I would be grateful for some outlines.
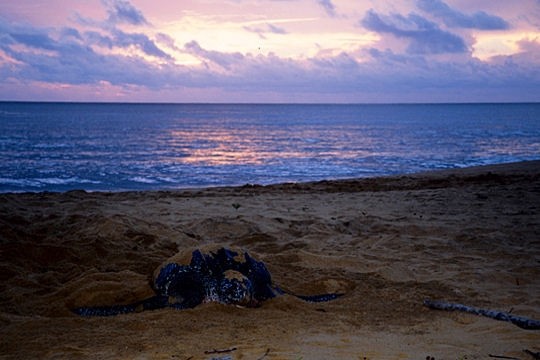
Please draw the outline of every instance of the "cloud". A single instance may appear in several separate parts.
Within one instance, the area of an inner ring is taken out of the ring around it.
[[[243,54],[237,53],[228,53],[224,52],[212,51],[204,49],[195,41],[190,42],[185,44],[184,49],[189,53],[206,62],[210,62],[219,65],[222,69],[230,70],[232,66],[241,62],[244,58]]]
[[[125,47],[134,46],[138,48],[146,54],[152,56],[167,60],[174,60],[171,56],[160,49],[147,35],[140,33],[126,33],[120,30],[116,29],[112,33],[114,37],[110,42],[111,46]]]
[[[84,33],[84,37],[88,45],[97,45],[105,48],[112,49],[114,45],[114,42],[111,36],[105,35],[100,32],[96,31],[85,31]]]
[[[102,3],[107,7],[107,11],[109,15],[108,20],[112,23],[127,23],[133,25],[144,25],[148,24],[148,23],[141,11],[137,9],[127,1],[123,0],[102,0]]]
[[[0,52],[4,53],[17,63],[16,67],[11,67],[9,72],[1,71],[0,75],[3,80],[16,75],[19,80],[53,82],[75,84],[94,84],[106,80],[113,84],[138,84],[151,87],[159,86],[167,75],[156,72],[156,68],[171,69],[163,64],[157,66],[141,57],[129,52],[125,55],[97,52],[93,47],[110,49],[135,47],[145,54],[172,62],[172,57],[157,47],[153,41],[144,34],[132,33],[126,33],[116,29],[107,34],[97,31],[79,31],[74,29],[64,28],[57,31],[53,29],[43,29],[30,26],[6,23],[0,19]],[[60,36],[50,36],[47,31],[52,34],[56,33]]]
[[[501,17],[490,15],[483,11],[479,11],[469,15],[463,13],[453,9],[441,0],[417,0],[417,7],[427,13],[428,13],[441,19],[446,26],[464,28],[486,30],[504,30],[509,28],[509,24]]]
[[[324,7],[323,8],[329,16],[333,17],[336,15],[335,10],[335,6],[332,2],[331,0],[317,0],[317,2],[320,6]]]
[[[167,46],[167,47],[176,51],[181,51],[181,49],[177,47],[174,39],[170,36],[166,34],[162,33],[157,33],[155,36],[156,41]]]
[[[30,47],[43,49],[50,50],[55,50],[55,44],[53,40],[49,36],[45,34],[33,33],[21,33],[15,32],[10,34],[9,34],[13,40],[17,43],[25,45]]]
[[[520,52],[516,54],[509,56],[496,56],[491,58],[491,61],[495,63],[511,63],[517,66],[524,63],[530,63],[535,64],[540,58],[540,39],[532,39],[526,38],[517,42]],[[534,74],[540,74],[540,67],[536,67]]]
[[[141,33],[127,33],[118,29],[114,28],[107,33],[91,30],[83,32],[82,34],[77,31],[76,33],[68,32],[71,36],[83,41],[88,45],[96,45],[107,49],[120,48],[127,49],[131,47],[138,49],[144,54],[169,61],[174,61],[173,57],[157,46],[155,42],[146,35]],[[59,43],[47,38],[42,40],[38,37],[33,41],[25,41],[28,43],[34,43],[42,47],[46,45],[49,49],[53,50],[59,47]],[[15,37],[15,40],[21,41],[21,39]],[[63,37],[67,39],[68,37]]]
[[[70,38],[78,40],[82,40],[81,34],[80,33],[77,29],[69,27],[64,27],[61,31],[61,36],[63,36],[65,38]]]
[[[258,34],[260,38],[265,39],[266,39],[266,34],[269,33],[281,35],[287,34],[287,31],[283,28],[274,25],[269,23],[267,23],[264,27],[260,27],[244,26],[244,30]]]
[[[478,92],[495,93],[507,87],[513,91],[512,96],[524,96],[519,86],[539,87],[540,75],[537,70],[532,77],[528,78],[534,65],[504,63],[496,66],[470,58],[463,58],[459,61],[429,60],[422,56],[413,54],[397,54],[389,50],[383,51],[369,49],[362,54],[362,63],[350,54],[343,52],[334,56],[319,58],[315,57],[296,60],[279,57],[275,55],[245,55],[207,50],[194,41],[185,45],[202,58],[225,65],[229,71],[224,72],[217,68],[202,66],[190,68],[189,83],[184,85],[198,87],[216,87],[232,95],[241,93],[248,94],[252,100],[259,94],[274,92],[282,95],[283,101],[293,101],[292,94],[304,94],[313,98],[340,99],[344,101],[395,101],[424,100],[436,95],[442,100],[447,96],[456,96],[446,100],[471,101],[467,96],[471,91]]]
[[[149,24],[142,13],[128,2],[123,0],[102,0],[103,5],[105,6],[109,16],[106,21],[97,21],[93,19],[84,17],[77,13],[75,14],[74,21],[78,24],[98,30],[87,30],[82,33],[75,29],[64,29],[63,34],[78,38],[80,40],[85,39],[90,45],[96,45],[110,49],[117,48],[122,48],[127,49],[131,47],[139,49],[142,53],[159,58],[163,60],[174,61],[173,57],[164,51],[151,39],[147,35],[140,32],[134,33],[129,33],[119,30],[118,23],[127,23],[133,25],[144,26]],[[170,43],[170,38],[165,41],[164,34],[159,34],[156,38],[160,42]]]
[[[417,54],[466,53],[468,49],[463,39],[456,35],[443,30],[435,23],[415,14],[410,14],[406,17],[399,14],[393,14],[389,16],[383,16],[378,14],[373,10],[369,10],[360,23],[367,29],[379,33],[388,33],[400,38],[411,40],[406,52]]]
[[[287,34],[287,31],[284,29],[280,27],[276,26],[272,24],[267,24],[267,25],[269,32],[276,34]]]

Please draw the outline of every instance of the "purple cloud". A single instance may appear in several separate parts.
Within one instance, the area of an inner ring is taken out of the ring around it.
[[[102,0],[103,4],[107,7],[107,11],[109,15],[108,20],[113,23],[127,23],[133,25],[144,25],[148,23],[141,11],[137,9],[127,1],[121,0]]]
[[[0,19],[0,50],[18,63],[5,69],[0,62],[0,79],[6,79],[15,74],[19,80],[41,81],[57,83],[82,84],[93,84],[105,80],[113,84],[138,84],[151,87],[157,87],[166,76],[162,74],[156,73],[156,66],[136,56],[106,55],[95,52],[91,45],[96,45],[107,48],[117,47],[124,48],[131,46],[137,47],[146,54],[169,60],[173,59],[157,47],[153,41],[143,34],[129,34],[113,29],[111,34],[105,35],[97,31],[80,32],[74,29],[61,29],[57,38],[49,35],[45,29],[36,28],[29,25],[15,25],[4,22]],[[18,45],[22,45],[31,51],[25,50],[21,51]],[[57,31],[53,29],[47,29],[53,33]]]
[[[329,16],[333,17],[336,15],[335,10],[335,6],[332,2],[331,0],[317,0],[317,2],[320,6],[324,7],[323,8]]]
[[[244,57],[241,53],[228,53],[215,51],[211,51],[203,49],[196,41],[192,41],[185,44],[184,49],[189,53],[195,56],[204,61],[210,62],[216,64],[225,69],[230,69],[233,65],[237,64],[242,61],[243,61]]]
[[[373,10],[369,10],[361,22],[364,27],[369,30],[380,33],[388,33],[400,38],[404,38],[410,40],[410,44],[407,51],[414,54],[432,54],[455,53],[464,53],[468,51],[466,44],[462,38],[449,32],[443,30],[435,23],[415,14],[410,14],[406,17],[399,14],[394,14],[390,16],[382,16],[378,14]]]
[[[32,48],[48,50],[55,50],[56,46],[55,41],[50,38],[48,34],[37,31],[26,31],[18,29],[14,31],[7,34],[11,39],[12,43],[16,43],[24,45]]]
[[[171,56],[163,51],[151,40],[146,35],[139,33],[126,33],[115,28],[112,33],[113,33],[113,38],[110,43],[115,46],[122,47],[128,47],[132,45],[138,48],[146,54],[152,56],[167,60],[174,60]]]
[[[166,34],[162,33],[158,33],[157,35],[156,33],[156,41],[163,44],[171,49],[178,51],[182,51],[176,46],[175,40],[170,36]]]
[[[490,15],[483,11],[479,11],[469,15],[463,13],[453,9],[441,0],[417,0],[417,7],[427,13],[428,13],[441,19],[446,26],[453,27],[487,30],[504,30],[509,28],[509,24],[501,17]]]

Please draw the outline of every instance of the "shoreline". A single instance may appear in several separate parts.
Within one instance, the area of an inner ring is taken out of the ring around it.
[[[468,314],[430,310],[421,304],[425,298],[463,303],[489,309],[512,310],[512,314],[540,319],[540,206],[540,160],[393,176],[257,186],[221,187],[158,191],[31,193],[0,193],[0,352],[2,358],[152,358],[211,359],[213,350],[230,350],[231,359],[322,359],[326,358],[415,359],[431,356],[436,359],[485,358],[490,354],[528,359],[522,349],[539,352],[538,333],[521,329],[511,324]],[[191,310],[164,309],[108,318],[79,318],[70,312],[70,308],[132,302],[153,294],[149,283],[155,268],[180,253],[209,246],[224,246],[244,249],[267,265],[275,282],[288,291],[305,294],[342,292],[346,295],[329,303],[310,304],[286,295],[273,299],[254,309],[208,303]]]
[[[360,187],[365,184],[367,189],[372,182],[393,183],[398,183],[399,180],[408,179],[412,180],[422,178],[438,178],[452,176],[459,176],[476,175],[479,173],[501,172],[506,173],[512,172],[517,170],[523,172],[528,167],[533,168],[540,167],[540,160],[528,160],[523,161],[455,168],[429,170],[418,172],[375,176],[327,179],[310,181],[288,182],[265,184],[249,183],[233,185],[199,186],[172,188],[135,190],[137,189],[117,190],[98,190],[76,189],[61,191],[22,191],[0,192],[0,196],[5,195],[48,194],[82,193],[95,194],[119,194],[142,193],[183,193],[181,192],[194,193],[215,190],[244,189],[249,188],[253,189],[274,190],[296,188],[304,188],[314,186],[319,188],[330,184],[334,184],[338,187],[353,185],[355,186],[355,192]]]

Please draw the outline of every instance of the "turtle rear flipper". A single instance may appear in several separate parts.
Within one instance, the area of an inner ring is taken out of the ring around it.
[[[121,314],[131,313],[136,311],[136,307],[132,304],[127,305],[100,306],[94,307],[81,307],[72,309],[72,313],[73,312],[78,315],[87,317],[98,316],[113,316]]]
[[[153,310],[163,308],[169,306],[168,300],[168,296],[154,296],[131,304],[123,305],[102,306],[90,307],[81,307],[73,309],[72,312],[79,315],[88,317],[95,316],[113,316],[123,314],[138,312],[146,310]]]
[[[274,290],[279,294],[287,294],[308,302],[325,302],[329,301],[334,300],[346,294],[343,293],[331,293],[312,295],[302,295],[296,294],[292,292],[284,290],[276,286],[275,285]]]
[[[310,295],[305,295],[289,294],[308,302],[325,302],[329,301],[334,300],[344,295],[345,294],[335,293],[330,293],[326,294]]]

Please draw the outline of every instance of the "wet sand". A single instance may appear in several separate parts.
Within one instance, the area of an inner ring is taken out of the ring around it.
[[[0,194],[0,359],[66,358],[101,359],[421,359],[485,359],[492,355],[531,359],[523,350],[540,352],[540,331],[524,330],[512,324],[469,314],[431,310],[421,304],[425,298],[453,301],[540,319],[540,161],[536,161],[393,177],[309,183],[153,192],[91,193],[76,191],[59,194]],[[288,295],[269,300],[257,309],[217,304],[205,304],[190,310],[165,309],[105,318],[82,318],[70,313],[70,307],[127,303],[152,295],[150,284],[153,271],[163,262],[181,252],[211,245],[240,247],[266,263],[277,285],[296,293],[345,292],[343,298],[327,303],[307,303]]]

